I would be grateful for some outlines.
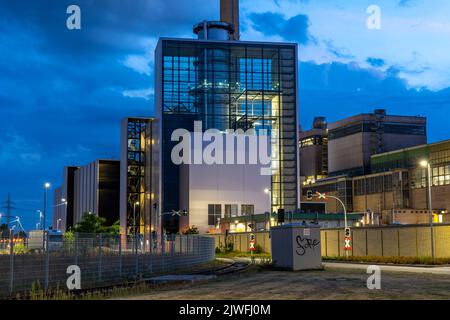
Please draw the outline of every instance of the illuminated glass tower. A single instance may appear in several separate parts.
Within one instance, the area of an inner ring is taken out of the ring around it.
[[[299,199],[298,184],[298,157],[297,146],[298,124],[297,61],[297,43],[279,43],[251,42],[230,40],[236,32],[233,25],[226,22],[203,22],[194,27],[194,32],[198,35],[198,39],[182,39],[160,38],[156,50],[155,109],[160,123],[155,126],[154,132],[159,151],[160,170],[154,178],[154,184],[159,184],[159,192],[155,198],[157,214],[183,209],[179,207],[179,167],[171,162],[171,149],[179,142],[171,142],[171,136],[174,129],[183,128],[193,132],[194,121],[203,121],[203,130],[213,128],[221,130],[232,129],[267,129],[271,135],[272,165],[271,200],[272,211],[282,208],[289,212],[298,208]],[[163,227],[170,232],[178,232],[176,218],[163,219]]]

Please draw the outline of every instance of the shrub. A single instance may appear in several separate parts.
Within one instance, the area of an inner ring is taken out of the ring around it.
[[[265,252],[264,251],[261,245],[257,244],[255,245],[255,249],[254,253],[256,254],[260,254]]]
[[[184,235],[199,234],[199,231],[197,227],[193,226],[188,228],[187,228],[182,232]]]

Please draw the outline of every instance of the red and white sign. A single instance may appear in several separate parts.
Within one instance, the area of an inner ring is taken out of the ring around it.
[[[254,234],[250,234],[249,249],[251,251],[256,251],[256,247],[255,246],[256,242],[256,238]]]
[[[352,250],[351,239],[351,237],[344,237],[344,250],[348,251],[351,250]]]

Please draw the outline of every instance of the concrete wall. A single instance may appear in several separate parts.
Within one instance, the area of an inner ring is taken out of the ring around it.
[[[432,204],[434,209],[438,208],[443,209],[450,209],[450,185],[443,186],[432,186]],[[415,208],[422,209],[428,208],[427,199],[427,188],[421,188],[419,189],[410,189],[411,200],[411,208]]]
[[[394,197],[393,192],[385,192],[381,193],[369,194],[367,195],[353,196],[353,210],[356,212],[365,212],[369,209],[375,212],[380,212],[380,208],[382,210],[390,209],[394,208]]]
[[[417,257],[431,257],[430,227],[425,225],[417,225],[415,226],[387,227],[359,228],[352,229],[352,249],[349,254],[351,256],[379,256],[390,257],[394,256]],[[345,256],[344,245],[344,231],[341,229],[321,229],[321,244],[322,256],[326,257],[341,256]],[[434,234],[435,257],[440,258],[446,258],[450,257],[450,225],[434,225]],[[248,252],[249,244],[249,233],[238,233],[229,235],[229,239],[234,245],[234,250],[239,251]],[[256,232],[256,243],[260,245],[266,253],[271,251],[269,232]],[[225,244],[225,236],[223,235],[214,235],[216,247]]]

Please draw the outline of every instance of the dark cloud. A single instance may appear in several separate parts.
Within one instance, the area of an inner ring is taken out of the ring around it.
[[[353,59],[356,57],[355,56],[348,52],[349,51],[343,48],[337,48],[334,44],[332,40],[323,40],[322,42],[324,43],[328,51],[334,55],[335,57],[343,59]]]
[[[399,77],[399,69],[391,67],[384,72],[373,69],[365,69],[354,63],[330,63],[317,65],[311,62],[301,62],[299,66],[299,73],[300,111],[302,128],[310,128],[313,117],[319,115],[326,115],[329,121],[335,121],[351,115],[372,111],[377,108],[385,108],[391,114],[422,115],[427,116],[429,124],[429,141],[436,141],[448,139],[448,135],[441,130],[433,130],[433,128],[446,128],[447,116],[450,106],[450,88],[435,92],[425,89],[417,90],[408,88],[407,82]]]
[[[383,67],[385,65],[385,61],[383,59],[379,58],[370,57],[366,59],[366,62],[370,64],[373,67]]]
[[[270,12],[264,13],[253,13],[249,15],[249,17],[254,29],[259,31],[268,36],[278,35],[288,41],[294,41],[300,44],[307,44],[315,41],[311,34],[309,32],[309,28],[310,22],[308,16],[301,14],[287,19],[281,14]]]

